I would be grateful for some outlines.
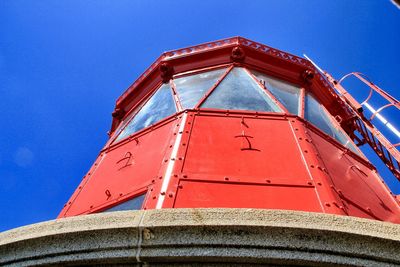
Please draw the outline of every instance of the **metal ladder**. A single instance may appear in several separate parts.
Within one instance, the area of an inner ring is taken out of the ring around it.
[[[339,94],[340,97],[349,105],[350,109],[354,115],[353,126],[361,137],[360,139],[354,132],[351,136],[358,142],[358,146],[364,145],[366,143],[370,146],[398,180],[400,181],[400,153],[397,147],[399,147],[400,143],[392,144],[378,129],[373,121],[374,117],[380,120],[387,129],[400,139],[400,133],[384,116],[379,113],[391,106],[395,107],[397,112],[400,110],[400,105],[399,101],[369,80],[364,74],[357,72],[353,72],[346,75],[337,81],[328,73],[324,71],[323,73],[327,79],[333,86]],[[368,96],[361,104],[348,93],[342,85],[343,81],[350,76],[354,76],[369,87],[370,91]],[[374,92],[375,92],[385,99],[387,103],[376,109],[368,103]],[[363,107],[366,107],[373,115],[368,119],[363,112]]]

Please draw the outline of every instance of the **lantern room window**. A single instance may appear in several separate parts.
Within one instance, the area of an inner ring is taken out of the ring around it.
[[[219,69],[212,71],[200,73],[194,75],[177,78],[173,80],[183,109],[193,108],[197,105],[200,100],[214,85],[222,76],[226,70],[226,68],[222,69]]]
[[[169,84],[163,84],[156,92],[147,102],[137,113],[134,117],[122,131],[120,135],[117,137],[116,142],[130,135],[159,121],[164,118],[176,113],[176,107],[172,96],[171,89]]]
[[[300,87],[294,85],[284,81],[273,78],[262,73],[256,71],[252,71],[253,74],[274,96],[290,113],[297,115],[301,114],[299,102],[300,100]]]
[[[326,111],[322,104],[319,103],[316,99],[311,93],[307,93],[305,99],[305,114],[304,112],[305,119],[314,125],[325,133],[332,137],[340,143],[354,152],[360,154],[353,143],[348,136],[344,133],[337,127],[334,126],[333,119],[331,115]]]
[[[278,106],[274,103],[266,93],[243,68],[233,68],[200,107],[231,110],[248,110],[272,112],[282,112]]]
[[[175,78],[169,83],[163,84],[155,92],[145,104],[129,115],[127,124],[117,131],[118,136],[115,141],[121,140],[177,112],[175,100],[179,101],[183,109],[189,109],[198,107],[202,108],[272,112],[285,112],[279,107],[283,107],[291,114],[301,116],[301,87],[278,79],[257,71],[249,71],[241,67],[233,67],[226,73],[228,68],[221,68],[183,76]],[[340,128],[336,127],[332,117],[311,93],[306,93],[304,101],[304,118],[325,133],[329,135],[343,145],[359,155],[359,152],[351,140]],[[172,89],[170,84],[174,86],[177,96],[174,101]]]

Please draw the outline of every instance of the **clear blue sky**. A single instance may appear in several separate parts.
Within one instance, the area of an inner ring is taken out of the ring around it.
[[[111,114],[117,97],[164,51],[238,35],[299,55],[305,53],[337,78],[351,71],[360,71],[366,73],[380,86],[399,98],[400,80],[400,10],[387,0],[331,1],[281,1],[161,1],[106,1],[0,0],[0,231],[32,223],[55,218],[89,168],[107,139],[106,133],[110,128]],[[388,180],[394,192],[400,194],[400,183],[394,183],[387,171],[381,174]],[[396,116],[396,122],[399,126],[400,118]]]

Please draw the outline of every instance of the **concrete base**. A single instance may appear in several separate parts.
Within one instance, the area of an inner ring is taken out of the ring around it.
[[[0,233],[0,266],[63,265],[111,265],[122,266],[143,265],[182,266],[205,265],[209,266],[220,265],[230,266],[247,264],[278,265],[329,266],[400,266],[400,225],[364,219],[315,213],[275,210],[235,209],[164,209],[160,210],[114,212],[82,216],[45,222],[27,226]]]

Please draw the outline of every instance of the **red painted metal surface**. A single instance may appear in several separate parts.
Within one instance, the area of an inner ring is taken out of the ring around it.
[[[299,210],[353,216],[400,223],[400,202],[385,185],[373,166],[357,149],[353,152],[304,119],[305,95],[311,92],[329,112],[334,125],[340,125],[333,118],[346,121],[354,117],[344,99],[340,98],[322,75],[309,61],[240,37],[227,39],[165,53],[118,99],[109,140],[93,165],[59,215],[63,217],[99,212],[118,205],[145,193],[141,209],[205,207],[231,207]],[[248,70],[256,70],[294,84],[300,88],[299,99],[299,116],[291,114],[262,84],[255,81],[280,108],[282,113],[235,110],[205,109],[200,106],[218,87],[222,80],[233,67],[244,67],[248,75],[255,78]],[[132,112],[143,106],[147,100],[163,81],[170,83],[174,102],[178,112],[119,141],[114,140],[132,118]],[[223,66],[228,71],[212,85],[199,100],[193,109],[182,110],[182,104],[172,77],[181,77],[198,72],[204,72]],[[345,129],[350,135],[358,128],[347,124]]]
[[[174,117],[160,125],[146,131],[132,139],[126,141],[121,144],[101,153],[92,168],[84,178],[69,202],[62,211],[60,215],[64,217],[81,214],[89,213],[100,210],[124,201],[136,195],[147,191],[159,176],[159,169],[168,150],[171,141],[174,137],[173,132],[176,123]],[[158,149],[150,149],[155,146]]]

